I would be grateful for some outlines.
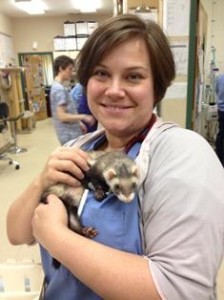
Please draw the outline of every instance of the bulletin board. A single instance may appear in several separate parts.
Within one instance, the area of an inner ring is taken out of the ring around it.
[[[12,37],[11,36],[4,33],[0,32],[0,66],[4,67],[10,63],[14,65],[15,64],[16,56],[14,52],[13,45]]]

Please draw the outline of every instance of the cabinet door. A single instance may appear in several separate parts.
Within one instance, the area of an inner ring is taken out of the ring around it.
[[[23,65],[25,69],[25,75],[26,89],[28,100],[29,106],[29,110],[34,112],[35,114],[36,120],[41,120],[47,118],[47,109],[44,84],[43,67],[42,59],[40,55],[30,55],[28,54],[24,56]]]

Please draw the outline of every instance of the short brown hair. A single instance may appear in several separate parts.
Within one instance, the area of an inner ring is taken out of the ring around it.
[[[54,61],[54,74],[55,76],[58,75],[60,68],[60,66],[62,70],[65,70],[69,65],[73,65],[74,67],[74,60],[71,58],[65,55],[61,55],[57,57]]]
[[[158,25],[153,21],[149,21],[145,22],[135,15],[129,14],[125,14],[110,18],[104,22],[93,32],[84,45],[76,60],[77,66],[76,66],[78,78],[79,81],[84,87],[86,89],[88,81],[92,74],[94,68],[111,49],[117,45],[133,38],[139,38],[145,41],[150,58],[151,65],[154,84],[154,88],[155,104],[159,102],[164,96],[167,88],[171,83],[175,76],[175,64],[168,40],[159,25]]]

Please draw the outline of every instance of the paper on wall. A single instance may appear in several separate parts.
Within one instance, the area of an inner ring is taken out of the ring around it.
[[[176,75],[187,75],[188,71],[188,49],[189,49],[188,45],[188,41],[174,41],[176,42],[172,42],[170,46],[174,56],[176,71]]]
[[[164,29],[167,35],[170,36],[188,36],[189,34],[189,26],[190,4],[190,0],[164,0],[163,13],[163,23]]]
[[[167,90],[167,91],[164,98],[167,99],[186,99],[187,95],[187,82],[174,82]]]

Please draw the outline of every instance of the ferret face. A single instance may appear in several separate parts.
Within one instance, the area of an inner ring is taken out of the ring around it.
[[[127,179],[122,179],[117,181],[117,183],[115,179],[111,184],[111,191],[115,193],[119,199],[120,200],[127,203],[131,202],[134,199],[137,187],[137,182],[135,182],[135,180],[129,178]]]
[[[113,192],[119,199],[120,200],[127,203],[131,202],[134,198],[137,190],[138,182],[138,176],[137,167],[133,165],[133,169],[130,173],[129,176],[119,177],[115,170],[113,169],[107,170],[104,174],[106,180],[108,185],[109,185],[111,192]]]

